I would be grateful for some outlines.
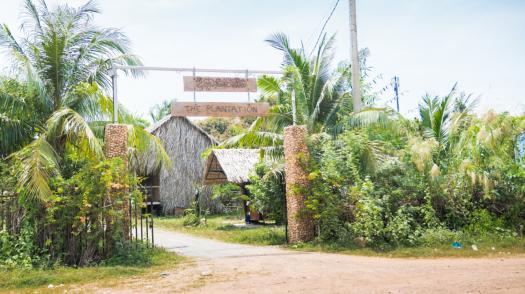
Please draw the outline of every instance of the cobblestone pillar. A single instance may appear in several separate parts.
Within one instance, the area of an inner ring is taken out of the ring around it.
[[[127,160],[127,153],[128,129],[127,125],[121,124],[108,124],[105,129],[105,154],[107,158],[121,157],[125,160]]]
[[[290,243],[305,242],[311,240],[314,235],[314,228],[311,216],[305,212],[305,197],[300,190],[308,185],[307,175],[301,163],[301,158],[307,158],[309,153],[306,142],[307,136],[307,130],[305,126],[288,126],[284,130],[285,175],[286,187],[287,219],[288,217],[288,240]]]
[[[105,134],[104,138],[105,146],[105,152],[106,158],[110,159],[117,157],[121,157],[127,165],[127,160],[128,126],[124,124],[107,124],[105,130]],[[124,237],[128,240],[130,239],[130,232],[131,218],[129,208],[130,203],[128,198],[124,198],[121,207],[123,214],[123,233]],[[121,194],[122,190],[118,191],[113,191]],[[120,186],[119,184],[114,186]],[[124,189],[123,187],[118,189]],[[108,221],[111,223],[111,220]]]

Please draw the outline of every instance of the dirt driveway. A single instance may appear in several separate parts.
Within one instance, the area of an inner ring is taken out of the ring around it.
[[[466,259],[394,259],[318,253],[308,253],[289,251],[274,247],[264,247],[229,244],[167,231],[157,230],[156,235],[156,243],[183,255],[193,257],[194,264],[184,266],[148,281],[136,280],[126,284],[126,289],[97,289],[97,292],[173,293],[177,292],[192,293],[326,293],[525,293],[525,257]]]

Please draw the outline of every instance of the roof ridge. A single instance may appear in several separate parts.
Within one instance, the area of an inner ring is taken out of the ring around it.
[[[170,114],[158,121],[153,125],[145,129],[147,131],[152,134],[158,129],[173,118],[180,118],[184,120],[188,123],[193,127],[209,138],[214,144],[218,145],[219,141],[205,131],[186,117],[182,116],[173,116]]]

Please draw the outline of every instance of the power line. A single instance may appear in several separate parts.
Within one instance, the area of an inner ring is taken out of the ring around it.
[[[327,25],[334,13],[340,1],[341,0],[337,0],[329,15],[325,21],[323,25],[316,41],[314,45],[310,54],[311,55],[317,46],[325,29]]]

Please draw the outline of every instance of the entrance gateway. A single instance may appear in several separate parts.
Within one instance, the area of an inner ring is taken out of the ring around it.
[[[231,117],[264,116],[268,115],[269,105],[266,103],[250,102],[250,92],[257,92],[256,78],[249,78],[250,73],[255,74],[282,75],[281,71],[203,69],[135,66],[112,65],[110,75],[112,79],[113,97],[113,118],[114,124],[118,124],[118,70],[157,71],[192,72],[193,76],[183,76],[185,92],[193,91],[194,102],[173,102],[171,116],[194,116]],[[306,175],[298,159],[301,154],[308,155],[306,144],[306,127],[293,125],[285,128],[284,144],[285,154],[285,167],[287,215],[289,227],[287,231],[287,239],[292,243],[309,241],[313,236],[313,227],[311,218],[303,212],[305,206],[304,202],[305,197],[296,189],[308,185]],[[216,102],[197,102],[195,92],[247,92],[248,103]],[[196,72],[245,74],[245,78],[196,76]]]

